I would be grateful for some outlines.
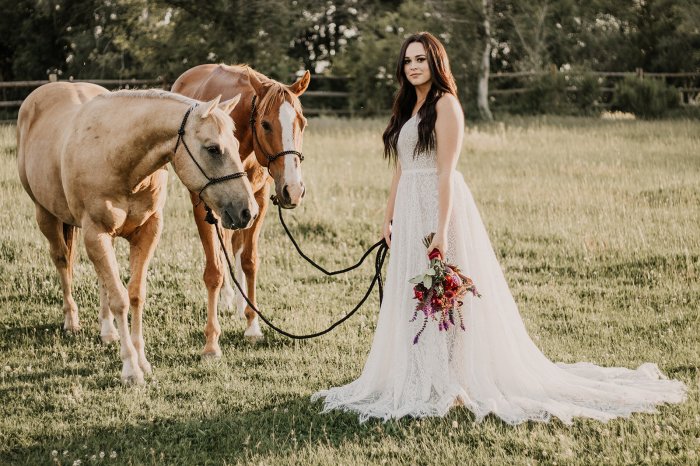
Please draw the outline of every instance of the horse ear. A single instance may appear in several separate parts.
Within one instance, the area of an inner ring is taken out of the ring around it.
[[[239,102],[241,98],[241,94],[239,93],[234,97],[230,99],[219,104],[219,108],[226,114],[230,114]]]
[[[303,76],[298,80],[294,83],[288,87],[291,92],[297,96],[299,96],[304,93],[307,89],[309,85],[310,81],[310,73],[307,69]]]
[[[219,103],[222,95],[218,95],[217,97],[212,100],[205,103],[204,105],[204,109],[201,115],[201,118],[207,118]]]
[[[263,84],[257,76],[255,70],[254,72],[251,68],[247,68],[247,71],[250,83],[253,88],[255,93],[258,97],[262,97],[265,93]]]

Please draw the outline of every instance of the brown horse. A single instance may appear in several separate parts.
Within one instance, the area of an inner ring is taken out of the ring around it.
[[[151,373],[151,367],[145,356],[142,323],[147,268],[161,233],[167,178],[166,164],[171,163],[176,174],[188,189],[199,192],[201,197],[219,215],[226,228],[246,228],[254,220],[259,210],[241,163],[229,113],[238,101],[237,97],[219,105],[219,96],[206,104],[166,91],[122,91],[111,93],[102,87],[85,83],[49,83],[33,91],[20,107],[17,126],[18,166],[21,182],[34,203],[39,228],[49,241],[51,257],[59,273],[63,292],[64,328],[69,331],[79,330],[78,310],[72,295],[72,269],[77,228],[83,229],[86,250],[99,278],[101,301],[101,335],[104,342],[121,339],[122,379],[126,382],[143,383],[144,372]],[[127,290],[121,282],[113,244],[115,236],[129,240],[131,277]],[[127,313],[130,305],[132,314],[130,336]],[[112,322],[116,316],[117,330]]]
[[[269,174],[274,179],[277,197],[282,207],[293,208],[299,204],[305,193],[300,164],[303,133],[306,123],[298,97],[307,89],[310,79],[308,70],[299,80],[288,86],[268,78],[246,66],[200,65],[187,71],[178,78],[172,87],[173,91],[198,99],[207,99],[220,94],[225,98],[241,93],[241,102],[230,114],[235,123],[235,134],[240,143],[240,153],[261,213],[250,229],[226,234],[225,243],[235,253],[237,277],[241,283],[245,280],[247,292],[252,303],[256,304],[255,292],[258,261],[258,240],[269,199]],[[213,227],[204,221],[205,212],[196,193],[191,192],[195,219],[206,257],[204,279],[208,292],[208,318],[205,330],[206,343],[203,351],[204,355],[217,357],[222,354],[218,342],[221,331],[216,312],[221,291],[222,307],[230,307],[234,296]],[[247,326],[244,336],[251,339],[261,339],[262,335],[256,314],[239,295],[237,302],[240,313],[247,318]]]

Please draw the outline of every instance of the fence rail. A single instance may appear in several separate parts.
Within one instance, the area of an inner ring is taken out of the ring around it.
[[[334,115],[352,115],[356,113],[350,107],[349,101],[352,94],[346,90],[350,78],[345,76],[312,76],[312,88],[303,94],[302,99],[307,115],[329,114]],[[599,91],[603,97],[598,106],[609,107],[616,89],[614,85],[616,79],[631,77],[649,78],[678,81],[684,79],[682,86],[676,86],[682,103],[696,102],[700,93],[700,72],[646,72],[641,69],[627,72],[586,71],[583,74],[599,77]],[[573,71],[560,71],[553,64],[548,71],[522,71],[490,74],[489,78],[490,82],[489,95],[497,98],[494,104],[503,105],[503,99],[530,91],[526,81],[528,79],[557,74],[573,76],[581,74]],[[48,80],[32,80],[0,82],[0,110],[4,112],[20,106],[28,91],[24,93],[19,89],[32,89],[47,83],[58,81],[57,75],[51,75]],[[156,87],[166,89],[170,88],[170,83],[162,79],[75,79],[60,82],[88,82],[112,88]],[[575,86],[567,86],[566,92],[579,92]],[[499,88],[502,82],[511,79],[506,88]]]

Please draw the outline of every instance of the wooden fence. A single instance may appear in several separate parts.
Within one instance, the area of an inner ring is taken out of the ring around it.
[[[685,105],[692,104],[697,105],[700,98],[700,72],[664,73],[645,72],[640,68],[633,72],[608,72],[588,71],[583,74],[598,77],[601,98],[597,105],[604,108],[610,106],[614,95],[616,81],[629,77],[660,79],[673,85],[678,91],[681,104]],[[339,115],[354,115],[349,103],[350,93],[348,89],[350,77],[312,76],[312,88],[302,95],[305,114],[310,116],[322,114]],[[549,71],[536,72],[532,71],[501,73],[490,74],[489,92],[493,105],[497,108],[507,104],[508,97],[529,92],[528,81],[548,74],[578,77],[581,73],[570,71],[559,71],[553,64]],[[22,104],[21,99],[33,89],[43,84],[57,80],[56,75],[51,75],[49,80],[0,82],[0,110],[7,118],[9,109],[16,109]],[[73,82],[89,82],[101,85],[111,89],[158,88],[169,89],[170,83],[160,79],[89,79],[85,80],[69,80]],[[567,92],[580,92],[574,84],[566,87]]]
[[[646,72],[639,67],[633,72],[621,72],[587,71],[583,72],[567,71],[559,71],[553,64],[549,71],[532,71],[501,73],[494,73],[489,76],[489,95],[495,97],[521,94],[529,92],[531,88],[522,85],[529,79],[542,77],[549,74],[554,76],[558,75],[574,77],[584,75],[598,78],[601,100],[597,105],[601,107],[610,107],[615,91],[616,91],[615,82],[626,78],[635,77],[639,79],[659,79],[674,86],[678,92],[681,105],[700,104],[697,99],[700,95],[700,72]],[[567,92],[577,92],[581,91],[574,84],[566,87]],[[510,79],[508,88],[499,88],[499,83]],[[513,86],[514,79],[518,81],[519,86]]]
[[[316,90],[308,90],[301,96],[304,103],[304,114],[309,115],[314,115],[330,113],[336,115],[346,115],[351,113],[348,103],[350,93],[346,90],[348,77],[315,76],[311,79],[313,84],[321,88]],[[59,81],[55,75],[51,75],[49,80],[13,81],[0,82],[0,109],[15,109],[20,107],[23,101],[17,95],[24,97],[34,89],[46,83]],[[100,85],[110,89],[125,89],[156,88],[169,89],[172,83],[159,79],[71,79],[63,82],[88,82]],[[8,97],[7,90],[21,90],[22,91]],[[323,105],[329,102],[333,105]],[[343,90],[334,90],[338,88]]]

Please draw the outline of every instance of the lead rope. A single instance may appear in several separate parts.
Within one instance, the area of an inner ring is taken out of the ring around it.
[[[364,296],[356,306],[342,318],[324,330],[310,334],[300,335],[294,335],[276,326],[267,319],[248,298],[235,276],[230,258],[224,244],[218,221],[206,205],[207,214],[205,220],[214,226],[227,263],[230,275],[239,292],[249,306],[270,328],[287,337],[298,340],[315,338],[327,334],[350,318],[364,303],[371,293],[376,283],[378,284],[380,307],[383,299],[383,287],[381,275],[381,271],[389,248],[384,239],[380,240],[368,249],[357,263],[345,269],[329,272],[305,255],[298,245],[283,219],[281,208],[273,195],[273,203],[278,206],[280,220],[288,236],[294,245],[297,251],[304,259],[326,275],[330,276],[345,273],[359,267],[373,250],[377,249],[375,260],[375,274]]]

